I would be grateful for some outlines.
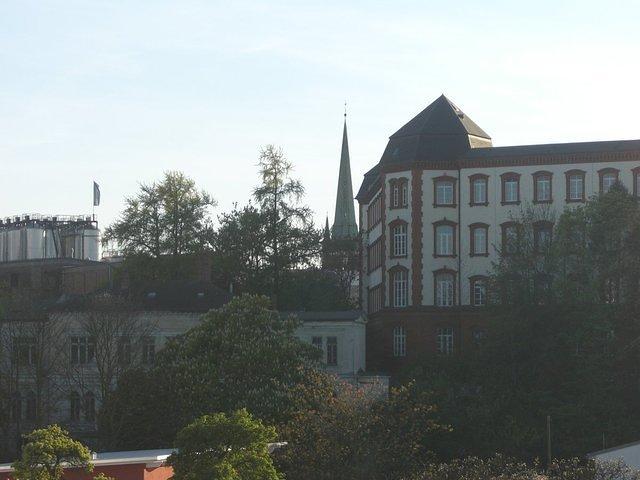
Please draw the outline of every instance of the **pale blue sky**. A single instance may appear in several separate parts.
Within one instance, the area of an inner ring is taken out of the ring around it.
[[[355,192],[364,172],[377,162],[391,134],[443,92],[493,137],[495,145],[640,138],[640,67],[640,1],[549,1],[363,2],[331,1],[316,2],[90,0],[0,0],[0,216],[25,213],[91,213],[91,180],[101,184],[103,202],[97,213],[104,226],[121,210],[124,195],[136,192],[138,182],[156,180],[168,169],[181,169],[220,201],[215,213],[230,209],[233,202],[245,203],[258,180],[255,166],[259,145],[274,143],[283,147],[307,189],[307,200],[322,222],[327,211],[332,218],[339,160],[343,102],[348,100],[348,124]]]

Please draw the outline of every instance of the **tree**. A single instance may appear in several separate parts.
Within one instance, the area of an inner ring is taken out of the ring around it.
[[[500,455],[496,455],[485,459],[476,457],[468,457],[451,461],[452,462],[431,465],[421,476],[417,477],[421,480],[484,480],[488,479],[515,480],[640,480],[640,472],[621,463],[596,462],[577,459],[571,459],[563,461],[556,461],[546,470],[542,469],[539,462],[535,461],[530,464]]]
[[[236,293],[263,294],[269,293],[270,286],[268,280],[270,273],[266,257],[267,241],[267,216],[253,205],[249,204],[241,209],[236,205],[230,213],[224,213],[218,216],[219,226],[213,237],[213,278],[218,286],[225,289],[231,286]]]
[[[245,409],[226,414],[222,413],[206,415],[194,421],[179,432],[176,441],[177,451],[170,456],[167,463],[173,467],[175,480],[237,480],[278,480],[282,478],[277,472],[269,455],[269,443],[276,439],[276,428],[266,426],[259,420],[253,418]]]
[[[259,165],[262,182],[254,191],[254,196],[267,220],[266,229],[266,260],[270,273],[270,291],[275,307],[278,307],[278,299],[281,289],[283,278],[288,272],[295,268],[307,267],[317,260],[320,250],[320,232],[315,228],[311,219],[311,210],[307,207],[298,204],[304,194],[304,188],[299,181],[290,178],[292,167],[281,149],[272,145],[268,145],[260,151]]]
[[[158,278],[166,269],[174,278],[181,269],[180,259],[198,254],[209,247],[212,231],[212,224],[208,210],[217,204],[206,191],[197,189],[194,181],[180,172],[166,172],[161,182],[141,185],[138,195],[125,198],[125,208],[119,219],[106,229],[103,236],[103,244],[115,242],[127,257],[134,260],[134,268],[127,269],[134,273],[145,268],[147,277]]]
[[[163,423],[153,422],[158,430],[152,435],[145,429],[146,438],[133,428],[139,423],[128,426],[119,433],[120,448],[126,448],[135,440],[136,448],[166,446],[172,442],[177,431],[198,417],[212,411],[229,412],[246,407],[255,416],[274,425],[287,420],[306,400],[300,387],[311,382],[313,370],[319,357],[318,350],[296,338],[295,333],[298,322],[292,318],[282,318],[277,312],[270,309],[268,298],[244,295],[233,300],[227,305],[204,316],[201,324],[169,342],[157,356],[156,365],[149,373],[156,388],[136,392],[136,382],[121,384],[106,409],[113,418],[127,418],[131,409],[138,411],[144,408],[159,413],[157,418],[163,418]],[[122,397],[134,399],[141,403],[121,401]]]
[[[63,468],[82,468],[89,472],[92,471],[91,456],[89,449],[77,441],[69,437],[68,433],[55,424],[45,428],[36,430],[25,436],[25,442],[20,459],[13,463],[14,475],[21,480],[62,480]]]
[[[334,394],[325,397],[323,402],[315,408],[299,411],[281,432],[289,444],[276,453],[276,459],[289,480],[327,480],[337,478],[348,478],[354,480],[385,480],[389,478],[404,478],[423,471],[426,466],[435,459],[433,452],[435,446],[448,429],[439,424],[437,412],[427,392],[418,390],[412,385],[393,390],[388,398],[381,398],[378,393],[344,384],[336,386]]]
[[[486,308],[487,335],[453,358],[427,357],[403,373],[403,381],[415,379],[422,388],[433,390],[444,421],[452,425],[453,433],[439,447],[439,453],[447,458],[470,455],[487,456],[497,451],[518,458],[545,457],[547,415],[553,420],[552,455],[557,458],[579,456],[602,447],[604,437],[608,445],[632,442],[640,425],[637,421],[640,396],[637,387],[640,338],[637,303],[638,287],[636,264],[640,255],[638,202],[624,190],[617,188],[591,200],[583,207],[569,209],[559,216],[552,237],[540,234],[540,229],[555,219],[544,209],[526,209],[512,220],[517,227],[509,250],[502,249],[491,276],[493,304]]]

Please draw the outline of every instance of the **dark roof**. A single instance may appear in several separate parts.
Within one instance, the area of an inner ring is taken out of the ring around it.
[[[429,105],[411,120],[389,138],[395,138],[420,135],[472,135],[488,139],[492,138],[490,136],[445,96],[442,95]]]
[[[391,136],[381,159],[380,163],[384,165],[407,163],[418,161],[449,161],[454,160],[463,154],[473,146],[469,136],[479,137],[490,146],[490,137],[462,111],[443,95],[442,95]]]
[[[144,309],[187,312],[206,312],[212,309],[220,308],[232,299],[232,295],[227,291],[219,288],[209,282],[199,281],[173,281],[154,284],[150,284],[142,291],[140,302]]]
[[[563,143],[496,147],[471,149],[464,155],[463,159],[473,159],[528,156],[553,155],[576,154],[608,152],[620,152],[640,150],[640,140],[617,140],[615,141],[606,141]]]
[[[353,321],[364,317],[364,313],[359,310],[348,310],[346,311],[302,311],[280,312],[281,315],[285,317],[291,315],[296,316],[299,320],[303,321]]]
[[[370,190],[375,186],[376,182],[379,178],[380,164],[378,164],[372,168],[372,169],[365,173],[364,177],[358,192],[355,198],[358,199],[365,197]]]

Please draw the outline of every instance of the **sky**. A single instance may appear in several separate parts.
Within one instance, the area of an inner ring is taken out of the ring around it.
[[[414,1],[324,1],[320,2],[155,0],[0,0],[0,217],[26,213],[63,214],[91,214],[93,180],[101,186],[102,202],[95,212],[102,228],[117,218],[127,196],[135,195],[140,183],[152,183],[169,170],[182,170],[219,202],[212,216],[246,203],[259,180],[256,165],[261,145],[281,145],[306,189],[306,201],[320,224],[334,211],[345,100],[355,194],[364,173],[378,162],[389,136],[443,92],[492,137],[495,146],[525,144],[640,138],[640,28],[640,2],[634,1]]]

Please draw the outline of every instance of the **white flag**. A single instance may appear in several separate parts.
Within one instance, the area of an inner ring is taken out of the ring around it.
[[[99,206],[100,204],[100,188],[98,184],[94,181],[93,184],[93,205],[95,206]]]

